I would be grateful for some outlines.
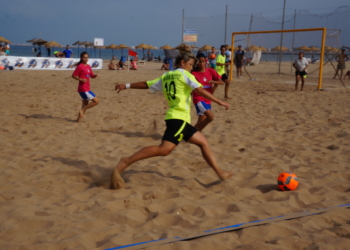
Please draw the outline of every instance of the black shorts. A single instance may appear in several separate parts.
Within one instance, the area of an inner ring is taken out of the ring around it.
[[[299,76],[303,77],[307,75],[308,74],[304,71],[297,71],[295,72],[295,76],[301,75]]]
[[[227,74],[223,74],[221,77],[222,80],[227,80],[228,78]]]
[[[239,63],[237,63],[235,64],[236,68],[242,68],[243,65]]]
[[[190,124],[182,120],[175,119],[165,120],[166,124],[166,129],[164,134],[162,140],[171,142],[177,145],[183,140],[188,141],[197,131],[197,129],[195,128]]]

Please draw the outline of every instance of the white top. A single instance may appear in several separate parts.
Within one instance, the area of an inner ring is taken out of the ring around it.
[[[305,68],[308,64],[308,62],[306,58],[304,57],[300,60],[299,58],[294,61],[294,64],[297,69],[297,71],[304,71]]]

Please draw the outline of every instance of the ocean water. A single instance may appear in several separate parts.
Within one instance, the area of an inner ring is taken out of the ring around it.
[[[121,50],[103,49],[99,49],[80,47],[76,47],[72,46],[70,47],[74,54],[73,57],[75,58],[79,58],[79,54],[84,51],[88,52],[91,58],[100,58],[106,60],[112,59],[113,54],[118,60],[123,56],[127,56],[128,52],[128,49]],[[11,48],[10,55],[17,56],[32,57],[37,54],[32,52],[33,46],[31,45],[11,45],[10,43]],[[279,58],[279,53],[263,53],[261,57],[261,61],[266,62],[277,62]],[[298,58],[296,51],[294,55],[290,54],[282,54],[282,62],[289,62]],[[150,52],[156,57],[161,56],[162,59],[164,59],[164,50],[151,50]],[[145,56],[147,54],[147,50],[137,49],[136,51],[138,54],[141,60],[144,52]],[[46,48],[42,46],[41,49],[41,53],[43,57],[48,57]],[[66,48],[57,48],[51,48],[51,55],[55,51],[62,51]],[[251,58],[254,54],[250,52],[246,52],[246,57]],[[305,57],[312,58],[312,54],[306,54]],[[320,57],[317,54],[313,56],[315,59]],[[198,51],[192,51],[196,54]]]

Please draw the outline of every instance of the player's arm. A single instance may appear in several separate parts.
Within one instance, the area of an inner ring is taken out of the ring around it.
[[[223,85],[224,83],[221,79],[217,81],[212,80],[210,81],[209,82],[209,83],[214,84]]]
[[[117,84],[115,87],[115,92],[116,90],[118,94],[121,90],[124,90],[128,88],[133,89],[147,89],[149,88],[146,81],[142,81],[140,82],[124,84]]]
[[[220,100],[216,98],[210,93],[202,88],[203,87],[199,87],[193,90],[197,92],[197,93],[205,98],[210,100],[216,103],[221,106],[224,106],[228,111],[229,105],[229,104]]]

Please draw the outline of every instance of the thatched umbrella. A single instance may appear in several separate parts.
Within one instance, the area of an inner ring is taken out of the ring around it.
[[[160,47],[160,49],[172,49],[172,47],[168,45],[163,45],[165,46]]]
[[[79,54],[79,48],[81,44],[82,46],[82,41],[81,43],[79,39],[78,41],[77,41],[71,45],[78,45],[78,56]]]
[[[37,46],[39,46],[43,45],[49,42],[45,40],[44,40],[40,38],[41,39],[34,40],[36,41],[32,43],[39,45]]]
[[[289,49],[283,46],[282,47],[278,46],[270,50],[273,51],[278,51],[283,50],[281,51],[286,51]]]
[[[311,46],[310,49],[310,51],[319,51],[320,49],[314,46]]]
[[[118,48],[117,47],[117,45],[113,44],[110,45],[105,48],[108,49],[112,49],[112,56],[114,56],[114,49]]]
[[[251,45],[251,46],[247,48],[247,51],[253,51],[260,50],[260,48],[259,47],[255,45]]]
[[[156,50],[157,48],[151,45],[149,45],[148,49]]]
[[[123,49],[125,48],[129,49],[130,47],[124,44],[121,44],[117,46],[117,49],[121,49],[122,51],[122,57],[123,55]]]
[[[208,55],[208,51],[212,51],[211,50],[213,46],[209,45],[205,45],[203,46],[198,50],[207,51],[207,57]]]
[[[296,50],[309,51],[310,51],[310,48],[304,45],[304,46],[296,48]]]
[[[37,40],[35,38],[31,39],[26,41],[27,42],[33,43]]]
[[[327,45],[324,49],[327,51],[332,49],[332,47],[328,46]]]
[[[144,57],[144,50],[149,48],[149,45],[145,44],[146,43],[142,43],[139,45],[135,46],[135,49],[142,49],[143,51],[143,59]]]
[[[267,51],[267,49],[265,47],[261,46],[257,47],[259,48],[259,50],[263,51]]]
[[[9,40],[5,38],[0,36],[0,42],[11,43],[11,41],[9,41]]]

